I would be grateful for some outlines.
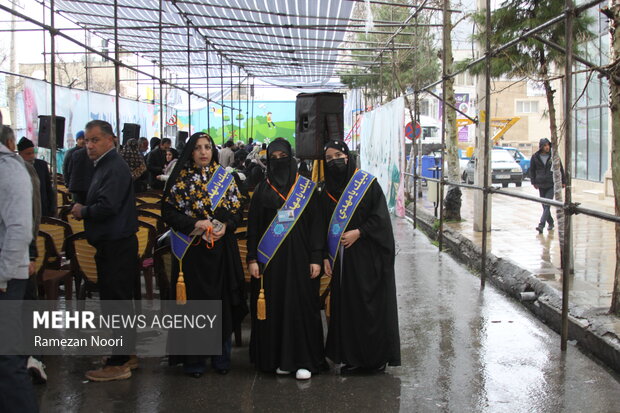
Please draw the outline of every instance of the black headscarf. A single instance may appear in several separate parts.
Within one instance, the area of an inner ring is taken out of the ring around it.
[[[193,150],[195,149],[196,143],[199,138],[206,138],[211,142],[212,148],[212,157],[210,165],[214,163],[219,163],[218,150],[211,136],[203,132],[197,132],[191,136],[189,140],[187,141],[179,158],[166,183],[164,191],[164,199],[169,193],[171,187],[175,184],[182,169],[193,163]]]
[[[271,142],[267,148],[267,178],[272,186],[274,186],[282,195],[286,197],[291,187],[294,183],[296,178],[297,170],[296,160],[292,155],[292,149],[290,143],[283,138],[277,138]],[[268,190],[265,196],[265,202],[268,207],[274,208],[279,208],[283,202],[279,195],[272,190]],[[289,155],[285,158],[273,159],[269,157],[276,151],[282,151]]]
[[[324,147],[324,160],[327,149],[332,148],[336,149],[347,155],[348,159],[347,160],[346,168],[343,173],[335,171],[330,165],[333,162],[338,160],[333,160],[328,163],[326,161],[325,174],[326,190],[335,198],[339,198],[347,184],[356,171],[356,165],[349,152],[349,149],[345,142],[341,140],[330,140]]]

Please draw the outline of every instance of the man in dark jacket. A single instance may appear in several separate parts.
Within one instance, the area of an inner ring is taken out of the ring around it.
[[[84,132],[81,130],[77,132],[75,137],[76,141],[76,146],[68,150],[65,154],[63,162],[63,176],[66,186],[69,187],[69,180],[70,178],[68,173],[68,169],[70,166],[71,160],[73,153],[84,146]]]
[[[532,156],[529,170],[532,184],[535,188],[539,190],[539,194],[541,198],[553,199],[554,195],[554,181],[552,169],[552,162],[551,143],[548,139],[544,138],[539,140],[539,150]],[[548,225],[548,231],[554,230],[554,221],[551,215],[550,206],[542,204],[543,211],[539,224],[535,229],[542,235],[546,222]],[[564,170],[560,163],[563,187],[565,185]]]
[[[94,166],[92,161],[89,157],[86,148],[84,147],[75,151],[71,156],[70,163],[67,167],[67,177],[69,178],[68,187],[69,191],[72,195],[73,201],[82,204],[86,204],[86,196],[88,192],[94,171]]]
[[[132,311],[131,301],[134,295],[134,289],[138,268],[137,255],[138,243],[136,235],[138,226],[132,177],[128,165],[116,151],[113,131],[111,125],[105,121],[95,120],[88,123],[85,128],[86,148],[89,158],[94,161],[95,168],[85,206],[77,202],[72,209],[73,216],[77,219],[84,219],[86,235],[89,243],[96,248],[95,258],[98,275],[98,283],[103,311],[107,300],[123,300],[127,308],[123,307],[123,311]],[[106,381],[131,378],[131,368],[137,367],[137,360],[116,351],[103,368],[86,372],[86,378],[93,381]],[[129,344],[135,341],[135,330],[114,330],[115,338],[123,335]]]
[[[51,217],[55,216],[55,198],[52,186],[51,175],[48,164],[46,161],[36,158],[33,142],[25,137],[22,137],[17,145],[18,152],[25,162],[31,163],[36,171],[39,179],[40,185],[41,215],[44,216]]]
[[[149,172],[149,183],[152,189],[163,189],[164,185],[164,182],[157,179],[157,176],[162,175],[164,167],[166,163],[166,153],[171,145],[171,140],[168,138],[163,138],[159,146],[150,152],[147,157],[147,168]]]

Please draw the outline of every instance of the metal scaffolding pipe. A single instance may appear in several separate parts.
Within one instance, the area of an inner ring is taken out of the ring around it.
[[[115,24],[114,39],[114,51],[115,57],[114,66],[115,88],[115,103],[116,125],[116,136],[120,139],[120,72],[119,62],[120,60],[120,48],[118,42],[118,32],[117,28],[118,16],[118,0],[114,0],[114,20]]]
[[[51,102],[50,146],[51,150],[51,156],[50,163],[52,174],[52,187],[54,195],[54,200],[56,200],[57,188],[57,155],[57,141],[56,137],[58,132],[56,128],[56,82],[55,59],[56,44],[55,29],[50,32],[50,47],[52,53],[50,57],[50,76],[51,92],[50,96]],[[50,0],[51,16],[50,25],[53,30],[55,23],[54,9],[55,5],[54,0]],[[45,183],[41,183],[42,186]]]
[[[485,41],[485,99],[484,134],[484,154],[483,158],[484,162],[483,169],[483,206],[482,229],[481,262],[481,289],[485,289],[486,278],[487,244],[488,228],[488,217],[489,189],[490,185],[489,178],[489,167],[490,161],[489,157],[490,119],[490,113],[491,107],[490,103],[491,89],[491,49],[490,36],[487,34]],[[491,29],[491,0],[486,0],[485,13],[485,21],[486,33],[490,33]]]
[[[566,49],[564,90],[564,115],[565,119],[564,126],[565,170],[565,206],[568,207],[572,202],[571,182],[572,166],[572,100],[573,100],[572,91],[573,41],[574,5],[572,0],[565,0],[566,10],[567,9],[565,27]],[[565,210],[564,221],[562,261],[562,308],[561,351],[567,351],[568,331],[569,296],[572,265],[572,215],[567,207]],[[556,152],[558,148],[552,148]]]

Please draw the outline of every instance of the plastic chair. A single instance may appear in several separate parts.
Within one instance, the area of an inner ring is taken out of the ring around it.
[[[62,282],[65,287],[65,300],[71,300],[72,292],[72,283],[73,279],[71,270],[66,270],[60,269],[61,261],[61,257],[56,249],[51,235],[45,232],[40,230],[36,240],[38,255],[35,264],[37,271],[37,279],[39,287],[39,295],[49,300],[57,300],[59,295],[59,286]]]
[[[165,224],[161,216],[153,213],[146,210],[137,210],[139,221],[145,222],[153,226],[156,230],[156,234],[159,235],[164,233],[166,229]]]
[[[70,212],[71,212],[71,206],[66,206],[61,209],[60,215],[60,219],[68,223],[71,227],[73,234],[76,234],[84,231],[84,221],[75,219]]]
[[[161,201],[161,196],[153,196],[142,194],[138,196],[137,195],[136,200],[142,201],[144,203],[155,204],[159,204]]]
[[[161,216],[161,205],[153,203],[145,203],[137,206],[138,211],[142,210],[150,212],[156,215]]]
[[[39,229],[49,234],[52,238],[56,249],[61,255],[65,250],[64,243],[66,238],[68,238],[73,232],[71,226],[66,222],[56,218],[46,217],[42,217]]]
[[[63,206],[70,205],[71,202],[70,195],[65,189],[61,189],[59,186],[57,189],[57,205],[58,207]]]
[[[72,235],[66,239],[65,243],[67,258],[70,260],[74,275],[76,279],[77,295],[77,300],[85,300],[87,293],[98,291],[97,281],[98,277],[97,269],[95,259],[96,249],[87,242],[85,232],[81,232]]]

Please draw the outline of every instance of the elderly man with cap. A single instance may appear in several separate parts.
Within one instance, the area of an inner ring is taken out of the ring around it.
[[[41,215],[51,217],[55,216],[55,199],[52,187],[51,175],[48,163],[46,161],[36,158],[33,142],[25,137],[22,137],[17,145],[18,152],[25,162],[32,164],[38,175],[40,184]]]
[[[70,176],[69,172],[71,164],[71,158],[75,151],[79,149],[84,147],[84,134],[83,129],[77,132],[75,137],[76,141],[76,145],[65,153],[63,164],[63,176],[66,186],[69,187],[69,182]]]

